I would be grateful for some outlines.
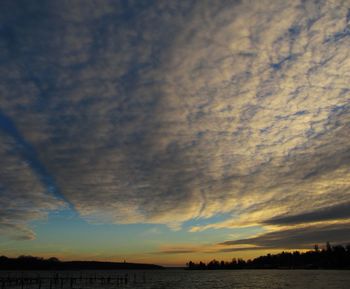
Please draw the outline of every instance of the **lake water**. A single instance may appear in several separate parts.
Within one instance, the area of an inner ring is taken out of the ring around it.
[[[59,277],[79,278],[82,276],[83,280],[74,284],[73,289],[116,289],[120,288],[161,289],[213,289],[217,288],[228,289],[328,289],[350,289],[350,270],[341,271],[333,270],[238,270],[204,271],[168,270],[158,270],[156,271],[101,271],[67,272],[59,272]],[[10,276],[19,276],[23,275],[24,277],[35,276],[45,277],[46,276],[53,276],[52,273],[46,272],[0,272],[0,277]],[[113,278],[125,277],[127,274],[128,278],[127,285],[121,280],[109,283],[97,281],[93,284],[87,279],[84,282],[84,278],[96,278],[105,277],[109,276]],[[66,289],[71,288],[68,281],[63,284],[49,285],[48,280],[42,284],[41,289]],[[37,289],[38,285],[25,285],[23,289]],[[6,286],[4,289],[15,288]]]

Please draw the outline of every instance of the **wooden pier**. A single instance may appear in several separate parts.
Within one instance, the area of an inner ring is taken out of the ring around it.
[[[91,275],[87,274],[78,276],[67,276],[67,274],[60,274],[56,273],[51,276],[42,276],[38,275],[35,277],[22,276],[18,277],[6,276],[8,277],[0,277],[0,289],[9,289],[7,288],[16,289],[85,289],[98,287],[103,288],[128,287],[129,282],[133,284],[146,282],[145,274],[143,272],[142,276],[137,276],[135,272],[130,278],[129,274],[109,275],[101,275],[92,273]]]

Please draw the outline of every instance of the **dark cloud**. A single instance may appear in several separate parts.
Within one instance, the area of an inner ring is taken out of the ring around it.
[[[22,241],[31,240],[35,239],[35,233],[24,225],[15,224],[11,223],[4,223],[0,216],[0,232],[2,237],[6,237],[10,239],[11,240]]]
[[[212,226],[245,226],[267,220],[271,222],[295,222],[299,218],[325,220],[342,215],[331,208],[343,208],[349,197],[350,175],[349,116],[348,51],[346,17],[348,9],[344,3],[279,1],[253,4],[249,1],[107,1],[2,1],[0,5],[0,70],[1,132],[0,205],[10,209],[3,212],[4,223],[23,226],[28,221],[43,217],[50,211],[68,204],[89,220],[122,223],[163,223],[178,229],[182,222],[195,218],[208,218],[220,213],[232,213],[232,220]],[[276,216],[291,215],[296,216],[285,219]]]
[[[227,253],[231,252],[248,251],[262,250],[267,249],[271,249],[271,247],[264,247],[260,246],[258,247],[244,247],[230,248],[226,248],[217,250],[217,252],[222,252]]]
[[[349,202],[345,203],[339,204],[328,207],[323,208],[313,211],[309,212],[305,212],[297,215],[288,215],[278,216],[270,219],[263,222],[264,224],[277,225],[291,225],[305,223],[324,221],[334,220],[341,219],[350,219],[350,203]]]
[[[236,245],[242,245],[243,249],[245,249],[246,245],[253,245],[257,246],[256,249],[276,248],[295,249],[299,248],[302,249],[310,249],[316,244],[324,244],[329,241],[338,244],[348,244],[350,241],[350,228],[349,223],[339,223],[337,224],[312,226],[299,228],[288,229],[270,232],[261,235],[256,237],[231,241],[227,241],[220,244],[225,246]],[[241,250],[237,247],[232,249],[226,248],[223,250]]]
[[[162,250],[157,252],[151,253],[154,254],[158,254],[162,255],[167,254],[171,255],[176,254],[189,254],[198,252],[198,250],[181,249],[178,249],[174,250]]]
[[[64,207],[63,201],[55,196],[42,182],[42,175],[38,175],[36,170],[34,170],[30,164],[30,159],[25,158],[23,154],[17,152],[22,149],[21,145],[12,137],[0,130],[0,157],[1,161],[0,178],[0,230],[3,236],[8,236],[13,239],[33,239],[35,235],[26,225],[28,222],[46,217],[48,211],[58,209]]]
[[[44,165],[40,162],[38,158],[37,153],[30,143],[26,141],[17,129],[15,125],[9,117],[7,117],[0,109],[0,129],[9,136],[14,142],[14,148],[10,149],[16,154],[23,158],[40,180],[42,184],[46,187],[48,193],[66,201],[59,191],[55,183],[54,179],[49,173],[46,169]]]

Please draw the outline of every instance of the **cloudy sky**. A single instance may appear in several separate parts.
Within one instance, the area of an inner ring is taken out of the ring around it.
[[[208,260],[214,257],[230,260],[233,256],[248,257],[284,249],[308,249],[328,241],[341,244],[350,242],[350,4],[347,0],[192,1],[42,0],[37,1],[1,0],[0,8],[0,253],[11,256],[22,254],[59,257],[65,259],[129,260],[165,264],[182,264],[189,260]]]

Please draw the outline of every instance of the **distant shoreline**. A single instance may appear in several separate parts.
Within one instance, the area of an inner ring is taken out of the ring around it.
[[[286,270],[290,271],[305,270],[311,270],[330,271],[343,271],[350,270],[350,267],[346,268],[324,268],[304,267],[292,268],[276,267],[269,267],[265,268],[251,268],[231,269],[226,269],[228,268],[222,269],[193,269],[183,268],[184,270],[189,271],[234,271],[253,270],[258,270],[256,271],[262,270],[260,271],[267,270],[279,270],[281,271]]]
[[[51,271],[84,270],[161,270],[165,269],[163,266],[152,264],[131,263],[125,262],[114,262],[92,261],[61,261],[54,257],[47,259],[37,257],[29,256],[21,256],[17,258],[9,258],[4,256],[0,256],[0,271]]]
[[[187,264],[187,270],[224,270],[259,269],[275,269],[294,270],[298,269],[311,270],[350,270],[350,245],[344,246],[340,245],[332,246],[327,241],[325,248],[321,250],[316,243],[314,250],[303,252],[296,251],[292,252],[286,252],[284,251],[278,254],[269,254],[255,258],[252,260],[247,260],[233,258],[230,262],[213,260],[207,263],[202,262],[196,263],[189,261]]]

